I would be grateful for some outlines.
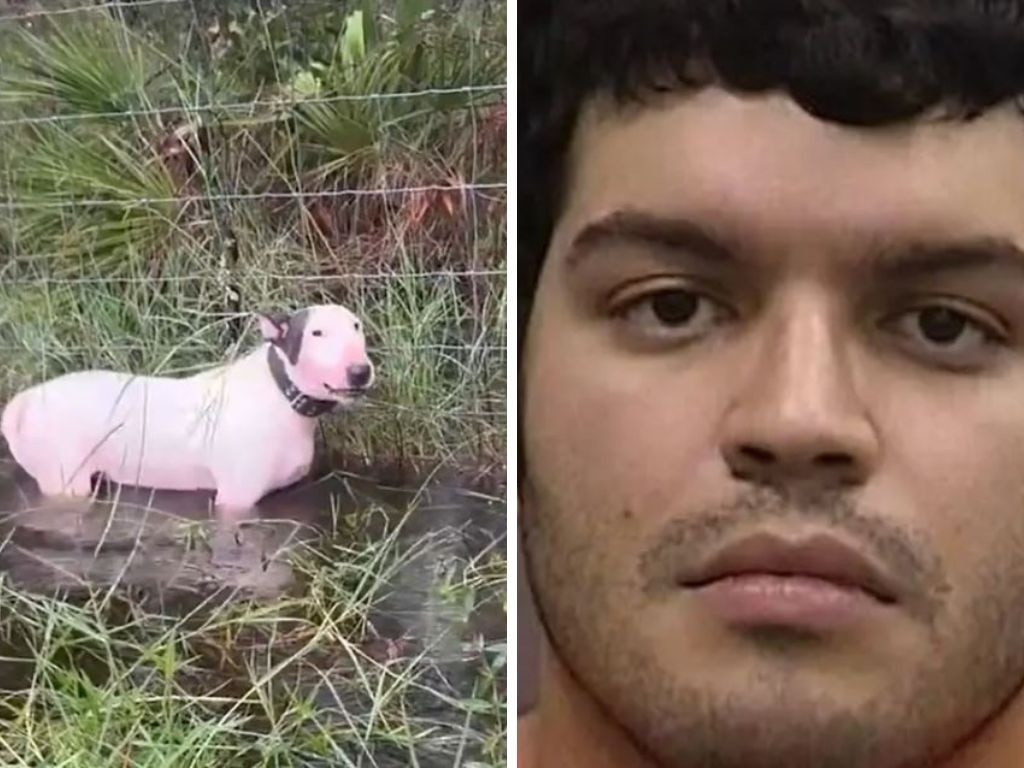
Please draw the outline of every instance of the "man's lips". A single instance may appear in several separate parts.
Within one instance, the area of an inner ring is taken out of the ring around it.
[[[686,588],[699,589],[724,579],[763,576],[787,576],[821,580],[842,588],[860,590],[881,603],[891,604],[896,602],[899,594],[892,580],[884,571],[854,549],[837,539],[827,535],[820,535],[795,543],[767,534],[760,534],[742,540],[723,549],[705,565],[693,573],[683,575],[678,582]]]

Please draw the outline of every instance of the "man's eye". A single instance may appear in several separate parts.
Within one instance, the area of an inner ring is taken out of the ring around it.
[[[991,347],[1005,342],[1005,334],[999,330],[995,321],[987,322],[948,305],[933,305],[912,310],[897,317],[894,324],[898,333],[906,338],[924,353],[954,364],[961,363],[969,365],[976,362],[978,356],[991,352]]]
[[[650,309],[653,315],[663,324],[673,326],[684,324],[692,319],[701,308],[700,299],[691,292],[683,291],[672,291],[658,294],[652,297]]]
[[[942,345],[954,344],[964,338],[965,334],[979,331],[966,315],[946,307],[937,306],[924,309],[917,316],[915,322],[922,335],[931,343]]]
[[[697,292],[679,288],[672,288],[649,293],[626,302],[616,313],[627,326],[629,332],[668,341],[685,340],[705,333],[721,322],[727,313],[719,303]]]

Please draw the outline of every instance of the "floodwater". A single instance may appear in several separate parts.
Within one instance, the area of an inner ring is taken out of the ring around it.
[[[8,455],[0,452],[0,573],[6,582],[20,591],[68,596],[116,586],[159,603],[159,611],[174,613],[176,605],[189,610],[215,591],[251,600],[272,599],[302,587],[287,560],[292,548],[314,540],[339,516],[358,518],[365,511],[364,529],[392,529],[400,523],[399,545],[443,532],[438,545],[394,571],[387,595],[370,616],[375,636],[367,641],[366,652],[374,658],[417,653],[426,656],[450,689],[468,691],[479,666],[479,650],[474,658],[471,637],[489,643],[506,641],[505,613],[498,601],[471,612],[470,620],[436,597],[436,574],[451,557],[463,562],[488,551],[505,552],[505,506],[497,499],[440,484],[387,487],[365,478],[333,474],[274,493],[259,504],[256,517],[233,529],[219,526],[212,511],[212,494],[184,493],[102,485],[92,500],[44,500],[34,483]],[[317,696],[326,710],[339,707],[335,686],[324,686]],[[450,756],[423,755],[421,765],[452,765]],[[392,762],[379,756],[375,765],[405,764],[398,756]]]
[[[435,531],[458,529],[463,557],[471,557],[505,535],[504,509],[495,498],[446,486],[383,486],[368,478],[333,473],[265,496],[253,516],[232,529],[219,524],[212,510],[212,494],[160,491],[102,483],[95,498],[87,500],[48,500],[40,496],[34,483],[8,455],[0,452],[0,569],[12,585],[32,592],[72,591],[80,587],[102,587],[115,583],[159,592],[169,598],[229,586],[245,597],[281,595],[294,585],[294,578],[285,561],[290,546],[312,538],[331,526],[332,516],[354,516],[371,508],[392,524],[414,509],[402,526],[402,537],[411,541]],[[400,575],[414,605],[417,579],[411,574]]]

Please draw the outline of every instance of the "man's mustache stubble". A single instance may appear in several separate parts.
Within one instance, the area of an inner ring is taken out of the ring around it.
[[[921,539],[879,515],[866,511],[844,492],[819,493],[813,497],[798,497],[765,487],[753,487],[727,503],[701,509],[672,519],[661,528],[639,560],[639,574],[644,592],[651,596],[661,596],[679,587],[675,576],[681,572],[694,570],[725,546],[753,533],[769,531],[781,534],[792,524],[810,524],[819,533],[830,533],[852,545],[881,566],[898,586],[903,596],[903,610],[929,625],[933,625],[949,589],[941,561]]]

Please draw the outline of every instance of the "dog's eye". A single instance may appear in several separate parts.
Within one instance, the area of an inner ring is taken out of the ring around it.
[[[314,336],[319,337],[323,335],[322,331],[320,330],[313,330],[310,335]]]
[[[354,328],[356,331],[360,331],[361,327],[361,325],[358,321],[354,323]]]

